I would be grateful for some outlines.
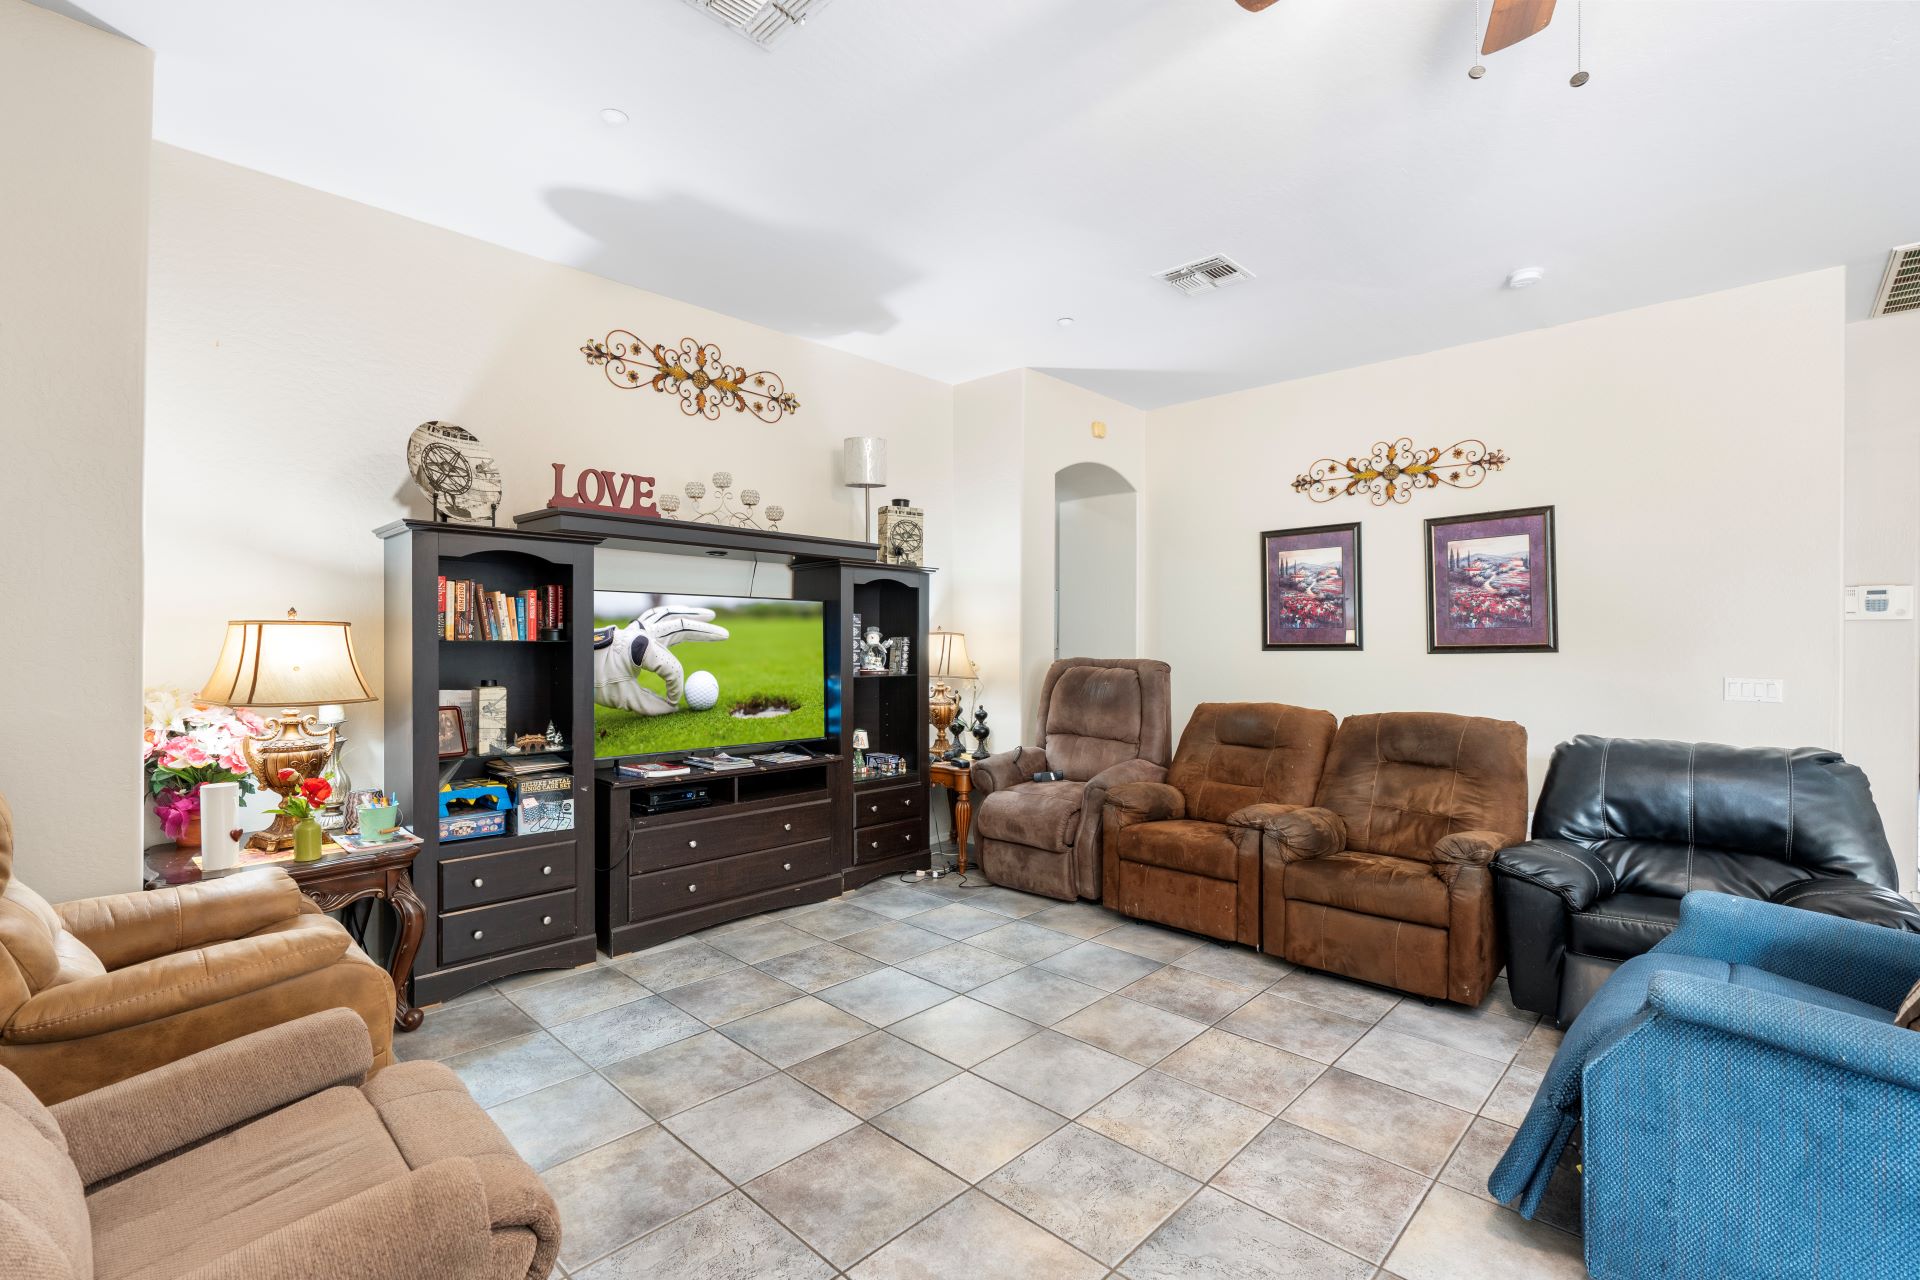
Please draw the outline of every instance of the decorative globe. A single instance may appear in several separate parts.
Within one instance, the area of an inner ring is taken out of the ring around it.
[[[733,475],[727,471],[719,471],[712,474],[712,482],[716,490],[722,491],[731,489],[733,485]]]
[[[681,505],[681,500],[678,494],[666,494],[659,497],[657,504],[659,508],[670,515],[677,512]]]
[[[746,489],[740,495],[742,503],[749,508],[757,506],[761,499],[761,494],[756,489]]]
[[[696,501],[703,499],[706,493],[706,487],[701,481],[691,480],[684,485],[684,491],[689,499]]]
[[[783,507],[779,505],[772,505],[766,508],[766,516],[771,524],[776,524],[785,518],[785,512]]]

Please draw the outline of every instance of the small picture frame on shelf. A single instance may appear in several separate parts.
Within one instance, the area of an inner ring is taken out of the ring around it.
[[[456,759],[468,755],[468,741],[464,716],[460,707],[451,705],[443,705],[438,708],[437,726],[438,748],[438,758],[442,760]]]

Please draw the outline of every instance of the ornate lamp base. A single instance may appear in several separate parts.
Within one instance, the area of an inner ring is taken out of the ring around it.
[[[937,733],[932,748],[933,755],[944,755],[952,749],[953,743],[948,736],[948,731],[960,709],[960,700],[955,691],[943,682],[936,682],[929,700],[929,720]]]
[[[322,773],[335,748],[335,727],[322,725],[313,717],[290,708],[269,722],[269,731],[265,736],[244,738],[242,748],[252,774],[261,787],[272,792],[283,802],[298,793],[301,782]],[[251,836],[246,844],[251,848],[276,852],[294,847],[294,820],[284,813],[276,815],[271,826]],[[290,769],[294,776],[282,782],[281,771]]]

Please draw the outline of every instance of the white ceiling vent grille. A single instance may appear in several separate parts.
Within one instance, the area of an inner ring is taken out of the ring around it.
[[[1893,248],[1870,318],[1911,311],[1920,311],[1920,243]]]
[[[773,47],[793,28],[804,25],[809,17],[826,7],[830,0],[686,0],[690,5],[706,13],[760,47]]]
[[[1252,277],[1252,273],[1225,255],[1215,255],[1156,273],[1157,277],[1182,294],[1190,296],[1225,288]]]

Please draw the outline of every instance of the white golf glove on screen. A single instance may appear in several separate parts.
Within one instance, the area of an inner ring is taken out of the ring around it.
[[[729,639],[729,631],[713,622],[713,609],[659,605],[642,613],[633,623],[616,630],[612,644],[594,650],[596,704],[650,716],[669,714],[678,710],[685,690],[682,664],[671,649],[685,642],[715,642]],[[636,673],[642,669],[655,673],[665,684],[665,697],[641,684]]]

